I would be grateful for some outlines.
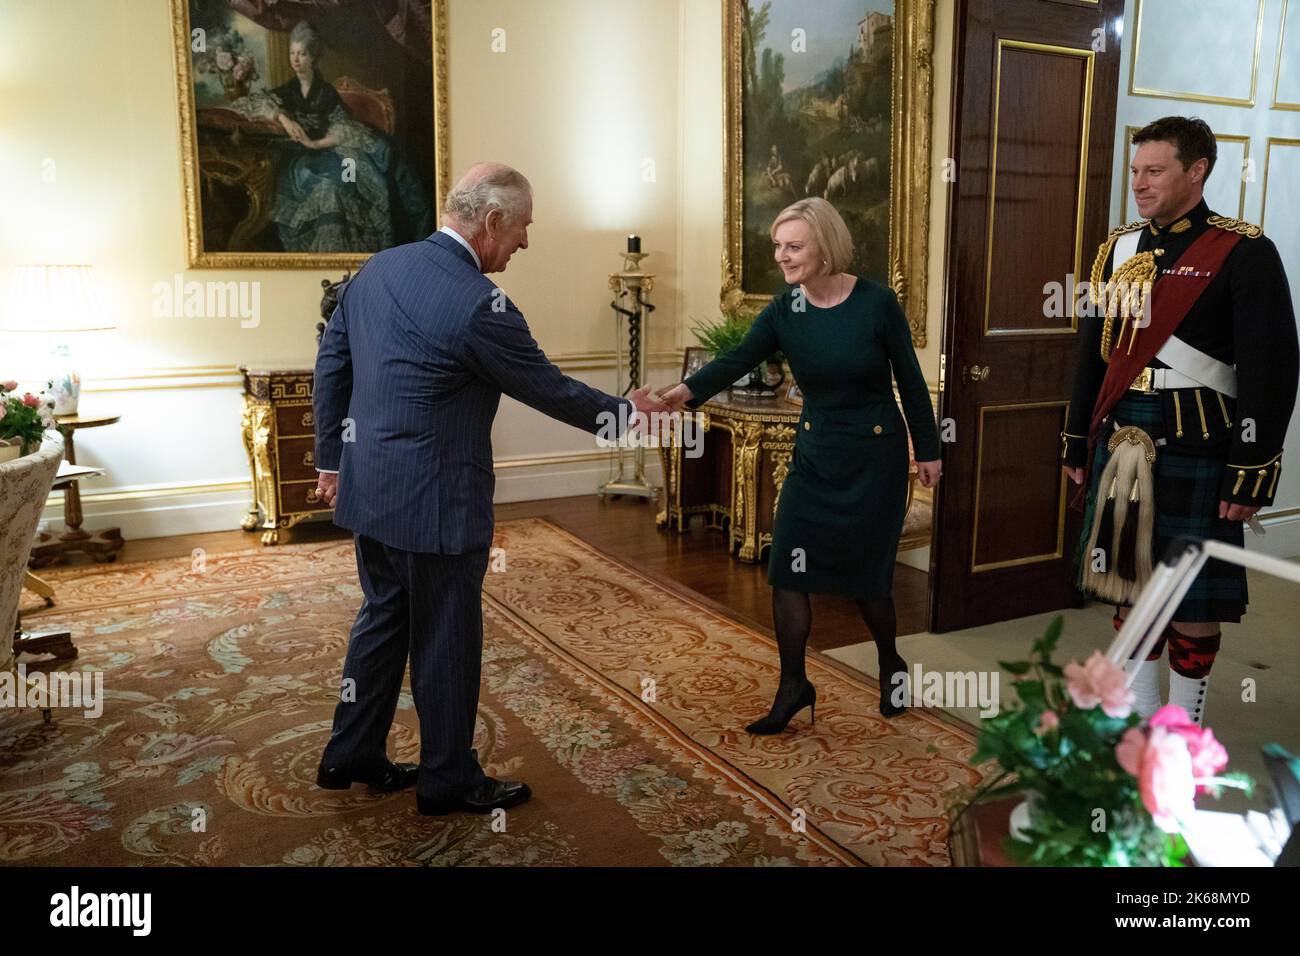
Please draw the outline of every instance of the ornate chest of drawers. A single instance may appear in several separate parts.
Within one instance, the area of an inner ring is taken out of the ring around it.
[[[240,524],[245,531],[263,530],[262,543],[268,545],[278,544],[280,530],[291,528],[307,517],[330,510],[316,495],[317,476],[314,459],[314,419],[312,401],[313,373],[311,369],[241,367],[244,380],[243,437],[252,476],[252,501],[250,510]]]

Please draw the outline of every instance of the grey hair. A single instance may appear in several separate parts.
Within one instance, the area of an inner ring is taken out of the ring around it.
[[[477,233],[489,213],[494,209],[500,210],[506,222],[515,223],[524,212],[532,192],[530,183],[521,173],[506,165],[490,164],[482,175],[466,174],[449,192],[444,202],[443,213],[465,227],[472,235]]]
[[[297,42],[301,44],[313,60],[318,60],[323,52],[323,42],[319,30],[311,23],[307,21],[301,21],[293,27],[289,38],[290,44]]]

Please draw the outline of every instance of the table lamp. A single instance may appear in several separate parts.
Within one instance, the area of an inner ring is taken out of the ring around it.
[[[76,335],[84,332],[113,330],[115,325],[102,315],[102,304],[97,292],[93,269],[90,265],[21,265],[16,268],[0,314],[0,331],[38,334],[51,341],[50,366],[42,381],[53,381],[48,393],[55,399],[54,415],[77,414],[80,391],[80,378],[75,366],[72,343]]]

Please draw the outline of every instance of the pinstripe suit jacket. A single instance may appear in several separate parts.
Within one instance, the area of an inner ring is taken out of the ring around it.
[[[619,435],[633,408],[630,401],[607,395],[563,374],[547,359],[531,335],[523,316],[496,285],[478,271],[468,250],[447,234],[435,233],[427,239],[376,253],[346,286],[323,336],[315,365],[314,400],[317,468],[340,471],[334,523],[393,547],[421,553],[460,554],[489,548],[492,538],[494,477],[491,428],[503,392],[551,417],[595,434],[606,422],[601,413],[614,416]]]

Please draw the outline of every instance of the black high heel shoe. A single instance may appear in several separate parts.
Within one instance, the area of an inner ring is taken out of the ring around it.
[[[902,713],[907,709],[906,702],[908,698],[906,678],[907,674],[907,664],[901,656],[896,655],[887,662],[891,665],[888,670],[883,666],[881,667],[879,708],[881,715],[887,718],[892,718]],[[900,705],[893,702],[899,686],[893,678],[900,673],[904,675],[904,679],[902,683],[904,703]]]
[[[815,687],[806,680],[804,686],[797,698],[789,708],[782,710],[778,705],[778,701],[774,701],[768,716],[745,727],[747,732],[759,735],[773,735],[783,732],[795,714],[807,706],[811,708],[810,722],[815,724],[815,714],[816,692]]]

